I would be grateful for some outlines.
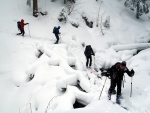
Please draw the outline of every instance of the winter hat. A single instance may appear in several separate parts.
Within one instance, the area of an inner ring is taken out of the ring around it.
[[[21,19],[21,22],[24,22],[24,19]]]
[[[126,61],[124,61],[120,64],[122,64],[122,66],[126,66]]]

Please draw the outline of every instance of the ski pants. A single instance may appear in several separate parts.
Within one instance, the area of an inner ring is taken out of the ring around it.
[[[110,85],[111,83],[109,90],[110,95],[111,94],[113,90],[114,92],[116,86],[117,84],[117,96],[120,96],[121,94],[121,90],[122,80],[120,80],[116,78],[114,79],[112,76],[110,82],[111,82]]]
[[[22,32],[17,34],[20,35],[22,34],[23,37],[25,33],[25,31],[20,29],[20,32]]]
[[[58,43],[59,39],[59,38],[58,34],[55,34],[56,39],[57,39],[55,43]]]
[[[89,65],[90,67],[92,63],[92,56],[90,55],[91,56],[86,56],[86,61],[87,59],[86,64],[87,68],[88,67],[88,63]],[[90,60],[90,64],[89,64],[89,60]]]

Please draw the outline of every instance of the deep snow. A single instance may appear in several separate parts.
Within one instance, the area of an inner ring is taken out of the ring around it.
[[[40,11],[48,11],[48,15],[36,18],[32,16],[32,8],[29,8],[26,4],[26,0],[6,0],[1,2],[0,7],[0,12],[1,16],[0,21],[0,52],[1,50],[0,60],[0,113],[29,113],[32,109],[32,113],[56,112],[57,113],[63,112],[74,113],[78,112],[85,113],[110,113],[115,112],[128,113],[143,113],[150,112],[149,102],[150,104],[150,88],[149,84],[150,80],[150,51],[149,47],[150,35],[150,23],[147,15],[143,15],[138,21],[133,12],[123,6],[123,0],[114,0],[116,1],[107,0],[103,1],[101,5],[100,15],[104,14],[103,20],[110,15],[110,29],[104,28],[104,36],[100,33],[100,28],[95,26],[99,4],[100,2],[89,0],[82,0],[78,1],[74,11],[68,18],[68,23],[60,23],[57,19],[59,13],[64,5],[62,0],[58,0],[54,3],[49,0],[38,1]],[[133,91],[130,98],[131,78],[125,75],[125,86],[122,90],[123,99],[122,100],[122,106],[128,107],[128,111],[116,104],[112,104],[115,102],[115,94],[112,98],[113,103],[106,98],[110,83],[108,78],[99,101],[99,96],[105,81],[106,77],[98,78],[101,77],[101,72],[89,72],[85,67],[84,47],[82,45],[84,42],[86,45],[91,44],[95,52],[95,59],[93,56],[93,63],[92,68],[110,68],[115,62],[126,60],[128,68],[135,70],[135,75],[132,79]],[[15,35],[18,32],[16,23],[23,18],[26,22],[30,22],[29,26],[25,26],[25,37]],[[62,26],[60,30],[61,34],[60,44],[54,45],[55,39],[56,41],[54,34],[52,33],[53,27],[58,25]],[[94,28],[88,28],[80,15],[87,15],[94,23]],[[73,105],[77,99],[81,103],[86,105],[86,108],[74,109]],[[74,21],[79,23],[79,28],[73,27],[69,22]],[[42,56],[38,59],[39,50],[43,52]],[[77,88],[78,83],[85,92],[82,91]],[[137,54],[139,47],[141,51]],[[31,79],[34,74],[33,80]],[[62,91],[66,88],[65,92]]]

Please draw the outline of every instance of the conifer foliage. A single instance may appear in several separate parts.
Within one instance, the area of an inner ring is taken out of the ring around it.
[[[127,7],[134,11],[135,9],[136,13],[136,18],[139,18],[141,15],[149,13],[150,1],[148,0],[126,0],[124,4],[125,6],[126,7]]]

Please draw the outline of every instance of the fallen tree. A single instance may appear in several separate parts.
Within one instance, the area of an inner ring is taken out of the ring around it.
[[[149,48],[150,48],[150,43],[136,43],[134,44],[129,44],[119,45],[115,45],[110,48],[112,48],[116,51],[130,50],[137,49],[139,51]]]

